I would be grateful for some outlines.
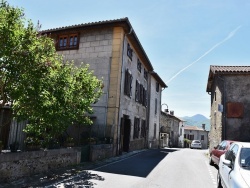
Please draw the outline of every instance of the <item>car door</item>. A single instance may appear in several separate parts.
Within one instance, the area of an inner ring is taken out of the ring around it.
[[[224,159],[225,160],[229,160],[231,162],[231,166],[230,167],[224,164],[222,164],[220,171],[221,173],[221,180],[223,185],[225,185],[224,187],[230,188],[231,186],[231,174],[234,168],[235,160],[236,155],[238,151],[238,145],[234,144],[230,146],[230,148],[221,159],[223,163]]]
[[[228,187],[230,188],[234,188],[235,182],[235,174],[234,176],[235,170],[234,171],[235,167],[235,162],[237,161],[235,161],[237,154],[239,150],[239,147],[236,143],[235,145],[232,149],[232,159],[231,157],[232,168],[228,175]]]
[[[231,145],[230,149],[224,154],[226,155],[222,155],[220,160],[221,160],[222,165],[221,165],[219,170],[220,170],[221,179],[221,183],[225,186],[222,187],[226,187],[228,188],[228,176],[231,170],[232,169],[223,163],[225,160],[229,160],[231,158],[233,145]]]

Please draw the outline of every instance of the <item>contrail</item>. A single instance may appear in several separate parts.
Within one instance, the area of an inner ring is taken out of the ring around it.
[[[168,83],[174,79],[176,77],[182,72],[187,69],[191,66],[196,63],[201,59],[207,55],[216,48],[231,38],[235,35],[235,33],[243,26],[238,26],[237,28],[230,32],[228,36],[224,39],[216,44],[210,49],[207,51],[201,56],[196,60],[176,73],[171,79],[166,82]]]

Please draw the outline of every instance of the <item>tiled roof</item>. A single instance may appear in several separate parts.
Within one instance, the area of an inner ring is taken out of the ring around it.
[[[196,126],[187,126],[187,125],[183,128],[186,130],[192,130],[199,131],[203,131],[205,130]]]
[[[130,26],[131,26],[127,17],[123,18],[110,20],[108,20],[93,22],[85,23],[77,24],[69,26],[66,26],[55,28],[50,29],[41,31],[43,33],[45,33],[55,31],[63,30],[68,29],[79,28],[89,26],[93,26],[100,25],[109,24],[118,23],[123,21],[128,22]]]
[[[250,75],[250,66],[224,66],[210,65],[210,69],[208,77],[207,87],[206,91],[208,92],[212,92],[211,91],[212,84],[214,80],[214,76],[219,74],[220,75]]]
[[[211,64],[210,69],[213,73],[247,73],[245,72],[250,73],[250,66],[216,66],[212,65]]]

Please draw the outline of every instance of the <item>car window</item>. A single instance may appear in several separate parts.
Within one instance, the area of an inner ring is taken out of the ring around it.
[[[249,168],[250,166],[250,148],[243,148],[241,149],[240,158],[240,164],[242,167],[246,167]]]
[[[224,141],[221,146],[221,150],[225,150],[227,145],[227,143],[228,142]]]
[[[226,159],[231,161],[232,167],[233,167],[235,163],[235,159],[239,148],[237,144],[233,144],[235,145],[232,145],[232,147],[230,147],[229,151],[227,153],[226,158],[225,156]]]
[[[226,142],[224,141],[220,143],[218,149],[219,150],[225,150],[223,149],[226,144]]]

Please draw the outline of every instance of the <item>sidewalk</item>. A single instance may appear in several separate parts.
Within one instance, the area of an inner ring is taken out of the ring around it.
[[[85,182],[84,178],[88,179],[89,174],[84,171],[89,170],[93,170],[105,165],[115,162],[117,162],[138,154],[142,152],[147,151],[147,149],[142,149],[144,150],[139,150],[126,153],[124,153],[120,156],[113,157],[99,161],[93,162],[87,162],[81,163],[77,165],[72,166],[58,169],[53,169],[48,172],[35,175],[34,176],[26,177],[7,183],[1,183],[0,188],[5,188],[9,187],[18,188],[23,188],[44,187],[55,187],[54,185],[65,180],[69,179],[80,178]],[[92,187],[91,186],[91,185],[87,185],[86,187]],[[85,186],[79,186],[81,187],[85,187]]]

